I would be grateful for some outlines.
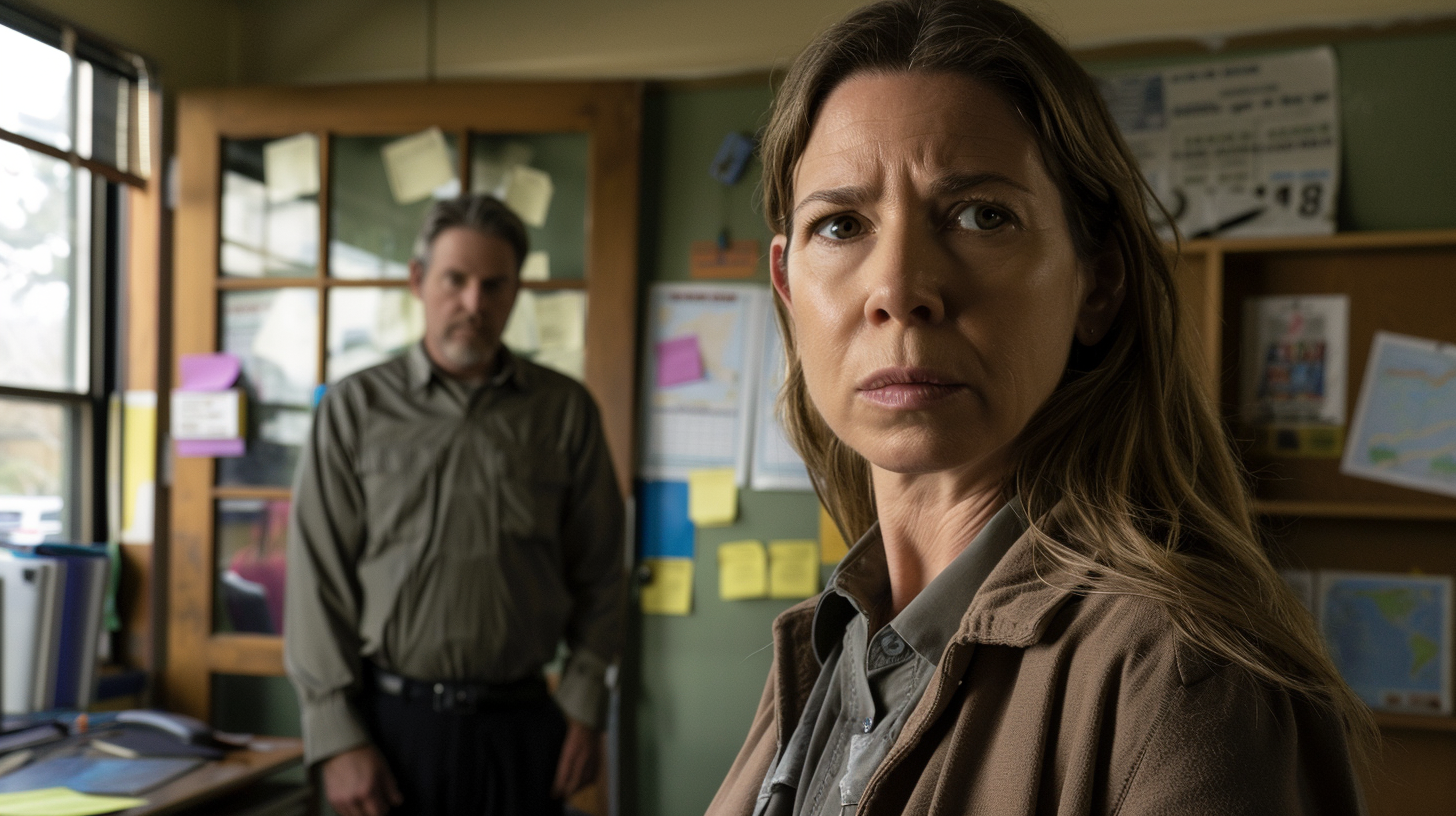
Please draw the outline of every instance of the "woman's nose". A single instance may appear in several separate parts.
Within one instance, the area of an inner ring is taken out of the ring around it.
[[[870,290],[865,303],[865,317],[873,326],[893,322],[905,324],[934,324],[944,319],[946,308],[941,271],[945,260],[935,246],[934,237],[912,227],[881,228],[875,247],[866,259]]]

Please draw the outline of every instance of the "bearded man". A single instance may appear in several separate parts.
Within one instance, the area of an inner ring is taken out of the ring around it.
[[[331,385],[319,405],[296,484],[289,536],[285,663],[300,698],[307,763],[320,774],[328,798],[340,815],[562,813],[564,797],[592,781],[599,765],[607,670],[619,654],[624,618],[623,509],[594,401],[578,382],[512,354],[500,339],[518,292],[528,236],[520,219],[494,197],[464,196],[434,204],[422,227],[410,267],[410,288],[424,307],[425,337],[404,354]],[[555,695],[548,693],[542,671],[564,641],[569,653]]]

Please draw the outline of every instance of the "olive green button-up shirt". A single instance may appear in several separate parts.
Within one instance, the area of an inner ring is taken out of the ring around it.
[[[320,403],[296,481],[289,532],[284,663],[300,697],[306,756],[310,764],[369,741],[356,706],[364,661],[419,680],[508,682],[539,674],[564,640],[570,651],[555,698],[569,717],[599,728],[606,702],[605,672],[620,650],[625,616],[624,512],[594,401],[573,379],[502,352],[502,364],[493,379],[476,389],[439,373],[418,343],[405,354],[332,385]]]

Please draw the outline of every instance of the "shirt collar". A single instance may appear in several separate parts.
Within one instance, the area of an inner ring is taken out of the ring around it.
[[[933,663],[938,661],[946,645],[956,634],[978,590],[1010,548],[1025,532],[1027,523],[1018,499],[1014,498],[994,514],[972,541],[889,624],[920,656]],[[869,605],[887,602],[889,591],[888,569],[878,521],[853,546],[831,576],[815,610],[812,640],[815,654],[821,664],[842,638],[844,629],[856,614],[865,614]]]
[[[429,357],[422,340],[410,346],[407,355],[407,363],[410,388],[417,390],[421,390],[427,387],[433,378],[449,376],[439,371]],[[494,387],[510,383],[520,390],[526,389],[529,384],[529,375],[521,360],[502,344],[498,352],[500,363],[496,371],[485,384]]]

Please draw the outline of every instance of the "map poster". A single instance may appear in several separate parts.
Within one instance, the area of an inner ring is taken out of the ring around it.
[[[1456,497],[1456,345],[1379,331],[1374,338],[1355,415],[1341,466],[1344,474]]]
[[[754,426],[754,445],[751,472],[751,487],[755,490],[778,490],[813,491],[813,485],[803,461],[786,437],[776,414],[776,404],[779,392],[784,384],[786,363],[784,348],[776,320],[769,316],[764,321],[763,354],[757,400],[757,413]]]
[[[1332,48],[1324,47],[1273,55],[1176,66],[1159,71],[1116,74],[1098,78],[1109,108],[1155,196],[1174,220],[1167,225],[1160,213],[1153,213],[1165,237],[1171,237],[1173,225],[1186,237],[1332,234],[1335,229],[1336,199],[1340,161],[1340,131],[1335,56]]]
[[[1256,434],[1257,448],[1265,454],[1338,458],[1341,453],[1345,420],[1349,298],[1344,295],[1313,295],[1305,296],[1272,296],[1249,298],[1244,303],[1241,357],[1241,395],[1240,418],[1243,426]]]
[[[1336,665],[1349,686],[1372,708],[1388,711],[1449,715],[1452,711],[1451,663],[1452,613],[1452,577],[1321,571],[1318,620]]]
[[[644,412],[639,472],[644,479],[685,481],[693,470],[734,468],[738,487],[746,486],[763,321],[767,297],[766,286],[746,284],[663,284],[652,285],[648,296],[646,336],[643,345],[642,408]],[[682,353],[698,354],[698,360],[684,361]]]

